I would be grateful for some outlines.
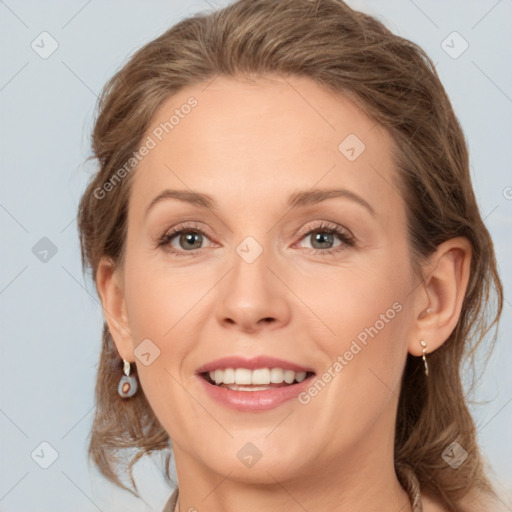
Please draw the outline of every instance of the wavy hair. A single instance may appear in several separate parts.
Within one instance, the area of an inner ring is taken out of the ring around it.
[[[421,358],[407,356],[399,400],[395,434],[395,467],[412,466],[423,491],[454,511],[462,510],[461,499],[473,490],[494,493],[476,438],[476,427],[469,412],[462,382],[462,370],[467,361],[475,371],[475,349],[486,344],[487,360],[494,345],[504,296],[491,239],[480,214],[471,183],[465,137],[431,60],[417,44],[393,34],[375,18],[354,10],[339,0],[240,0],[220,10],[187,17],[137,51],[103,88],[92,136],[93,155],[99,166],[79,201],[78,220],[83,270],[90,268],[94,282],[100,258],[109,257],[117,267],[123,264],[127,223],[127,212],[132,172],[109,192],[108,200],[101,200],[97,194],[138,148],[153,116],[163,101],[187,86],[212,80],[216,76],[236,77],[266,75],[294,75],[307,77],[329,90],[348,97],[391,135],[398,179],[396,184],[406,204],[411,266],[421,277],[421,264],[442,242],[460,235],[470,240],[473,252],[469,282],[456,328],[441,347],[429,355],[430,378],[423,375]],[[123,364],[105,322],[95,391],[96,408],[89,445],[89,455],[105,477],[127,490],[119,478],[122,464],[120,449],[136,450],[127,467],[134,489],[133,466],[143,455],[169,448],[169,437],[153,413],[142,389],[131,399],[121,399],[116,391]],[[455,472],[440,456],[444,449],[455,440],[471,455]],[[164,475],[169,478],[169,454]]]

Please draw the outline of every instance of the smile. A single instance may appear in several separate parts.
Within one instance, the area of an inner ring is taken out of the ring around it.
[[[279,386],[285,386],[302,382],[307,376],[309,372],[303,371],[297,372],[290,370],[279,368],[261,368],[252,370],[245,368],[227,368],[225,369],[219,369],[208,372],[208,374],[202,374],[213,384],[230,389],[252,391],[270,389]]]
[[[310,383],[315,374],[312,370],[272,358],[259,357],[251,360],[244,360],[240,358],[227,358],[213,362],[199,369],[198,374],[204,390],[212,399],[226,407],[241,411],[254,412],[272,409],[298,396]]]

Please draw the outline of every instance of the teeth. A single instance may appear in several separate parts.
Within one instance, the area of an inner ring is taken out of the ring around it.
[[[252,371],[248,369],[242,368],[238,368],[236,369],[235,370],[235,384],[240,385],[244,385],[242,384],[248,385],[252,384]],[[216,370],[216,372],[218,371],[220,370]]]
[[[270,371],[267,367],[262,369],[257,369],[252,371],[252,382],[250,382],[254,385],[266,385],[270,383]]]
[[[295,379],[295,372],[290,370],[285,370],[284,373],[284,379],[287,384],[291,384]]]
[[[270,382],[272,383],[279,384],[283,382],[284,380],[284,370],[283,370],[279,368],[272,368],[270,371]]]
[[[297,382],[301,382],[306,378],[307,372],[303,372],[303,371],[301,372],[297,372],[295,375],[295,379]]]
[[[228,368],[224,369],[218,369],[209,372],[210,379],[217,385],[224,384],[232,384],[231,389],[256,390],[260,390],[255,386],[267,386],[270,384],[280,384],[282,383],[291,384],[295,382],[302,382],[306,377],[307,373],[303,371],[301,372],[296,372],[292,370],[277,368],[261,368],[253,370],[242,368]],[[251,385],[251,389],[246,387]]]
[[[223,373],[223,377],[222,382],[226,384],[231,384],[235,383],[235,373],[234,369],[230,368],[223,370],[220,371]]]

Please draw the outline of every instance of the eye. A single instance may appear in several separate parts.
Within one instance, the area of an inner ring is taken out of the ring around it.
[[[299,232],[302,240],[310,239],[313,246],[308,252],[317,255],[328,255],[339,252],[356,245],[355,240],[349,231],[340,226],[323,221],[306,231]],[[163,248],[167,251],[178,256],[192,256],[196,255],[196,251],[203,249],[203,241],[210,240],[205,231],[195,224],[188,224],[175,227],[166,233],[157,241],[157,246]],[[338,240],[338,245],[334,245],[337,238]]]
[[[311,240],[312,247],[311,252],[316,255],[328,255],[347,249],[345,248],[355,246],[355,240],[348,230],[336,225],[324,222],[322,222],[314,227],[309,229],[300,240]],[[336,237],[339,241],[339,244],[335,246]]]
[[[187,225],[182,225],[172,229],[163,235],[158,242],[158,247],[165,247],[166,250],[177,255],[187,255],[183,253],[191,253],[194,251],[202,249],[202,244],[204,240],[208,238],[207,234],[195,224],[189,224]]]

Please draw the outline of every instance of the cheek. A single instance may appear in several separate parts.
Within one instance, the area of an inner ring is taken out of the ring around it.
[[[188,317],[191,313],[193,304],[197,302],[199,291],[179,277],[179,273],[159,272],[149,268],[147,262],[141,262],[138,266],[134,257],[125,274],[125,287],[127,311],[131,330],[138,376],[143,391],[156,417],[165,430],[180,440],[182,432],[186,431],[184,418],[193,418],[195,413],[191,405],[190,397],[184,391],[182,373],[183,363],[186,359],[196,336],[192,332],[184,333]],[[150,353],[149,357],[144,357],[144,353]],[[176,410],[181,410],[180,414],[176,415]]]
[[[334,333],[323,331],[323,335],[318,337],[318,347],[323,353],[323,372],[316,377],[322,382],[317,385],[318,392],[310,387],[311,395],[303,397],[308,413],[317,420],[319,430],[333,432],[330,444],[338,447],[350,440],[354,440],[369,433],[380,418],[389,417],[390,422],[398,400],[401,378],[407,353],[408,314],[405,300],[408,290],[406,273],[391,273],[391,265],[386,274],[383,268],[357,272],[352,269],[344,275],[339,274],[324,282],[323,293],[317,293],[311,307]],[[352,418],[359,418],[353,423]]]
[[[396,265],[380,268],[375,265],[361,268],[352,268],[334,269],[327,275],[323,276],[319,275],[315,279],[304,282],[301,291],[305,303],[312,311],[319,313],[317,321],[321,320],[332,336],[325,336],[325,340],[331,340],[333,348],[340,341],[359,337],[362,342],[373,334],[388,332],[399,323],[408,287],[408,279],[405,273],[396,271]],[[395,267],[391,272],[389,267]]]
[[[125,260],[125,295],[127,311],[131,330],[138,375],[145,394],[155,414],[166,430],[175,434],[183,417],[194,417],[198,414],[194,409],[195,404],[185,390],[189,383],[191,369],[189,359],[202,335],[201,328],[212,314],[212,303],[207,293],[219,279],[206,269],[202,273],[191,266],[171,269],[160,256],[156,262],[134,249]],[[143,346],[147,346],[151,361],[147,366],[138,356]],[[176,408],[185,413],[176,418]]]
[[[127,312],[134,338],[134,344],[139,343],[137,339],[149,338],[159,342],[163,346],[169,342],[173,337],[189,320],[189,316],[197,306],[208,290],[214,283],[213,277],[205,272],[203,276],[191,267],[173,268],[165,264],[165,260],[160,255],[158,258],[148,257],[134,251],[131,256],[130,260],[126,262],[125,285]],[[186,338],[181,341],[186,342]]]
[[[410,273],[404,260],[400,266],[400,258],[395,254],[366,265],[333,271],[328,278],[321,278],[302,295],[312,311],[316,312],[323,322],[314,321],[322,327],[323,336],[317,338],[328,361],[327,371],[338,374],[344,373],[343,385],[367,393],[371,383],[378,384],[381,379],[385,386],[394,389],[399,383],[407,351],[408,317],[406,299],[411,289]]]

